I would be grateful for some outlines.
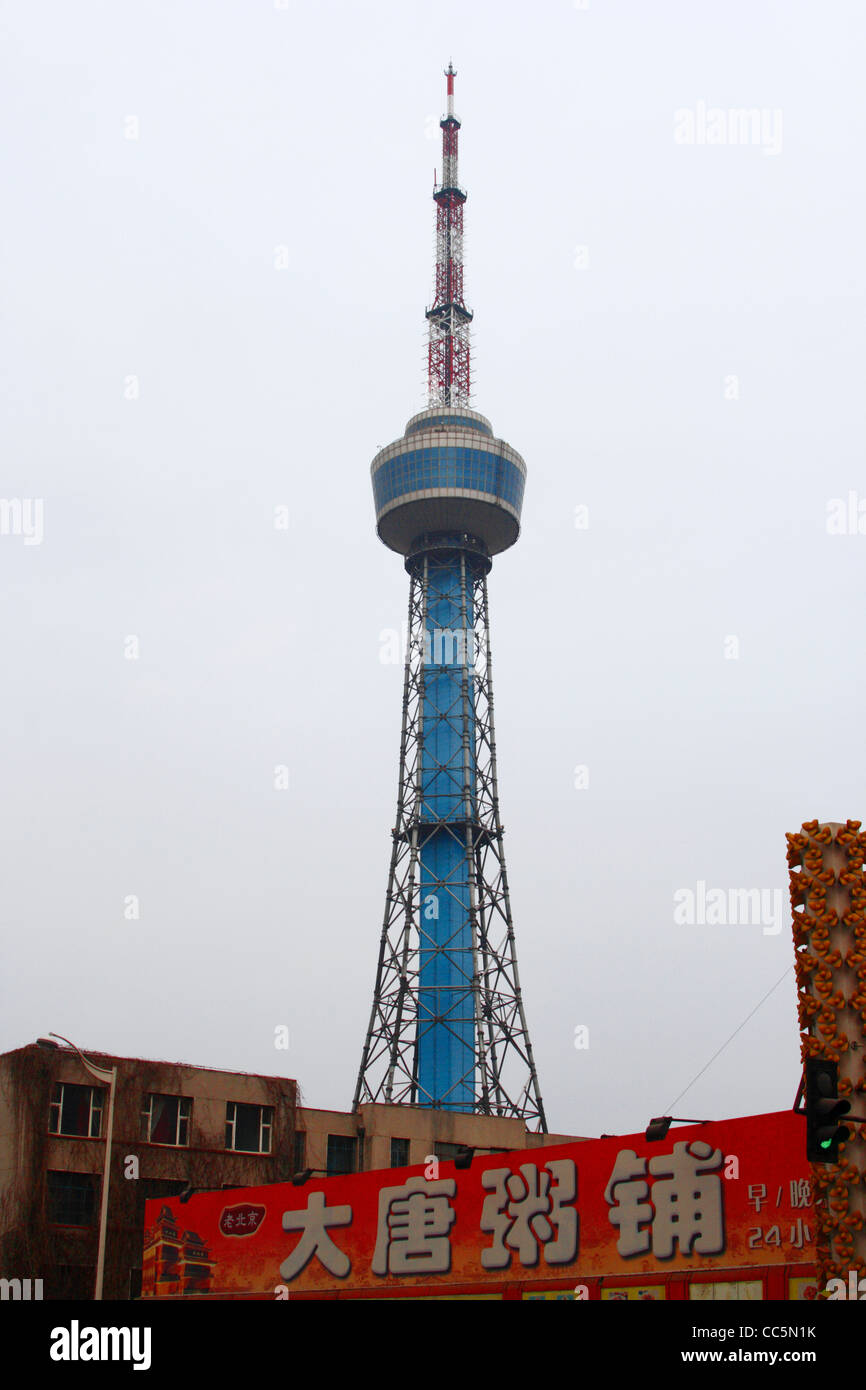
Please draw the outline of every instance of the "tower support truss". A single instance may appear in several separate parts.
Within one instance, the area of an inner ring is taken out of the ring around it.
[[[405,563],[411,576],[397,807],[374,1000],[353,1102],[406,1103],[461,1112],[522,1118],[531,1129],[547,1129],[521,996],[498,801],[487,583],[490,564],[484,545],[464,535],[425,537]]]

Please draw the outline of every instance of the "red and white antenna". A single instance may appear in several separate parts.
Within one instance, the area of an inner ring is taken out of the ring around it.
[[[440,122],[442,133],[442,182],[434,188],[433,197],[436,204],[436,255],[434,304],[426,313],[429,325],[428,368],[428,407],[468,405],[470,396],[470,359],[469,326],[473,316],[465,305],[463,295],[463,208],[467,195],[458,182],[458,135],[460,123],[454,113],[454,69],[450,62],[445,74],[447,79],[447,110]]]

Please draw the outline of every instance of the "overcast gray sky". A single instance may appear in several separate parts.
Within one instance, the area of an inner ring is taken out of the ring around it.
[[[308,1105],[349,1108],[372,998],[396,793],[402,670],[381,660],[384,633],[404,623],[408,578],[375,535],[368,464],[424,404],[425,310],[432,294],[433,187],[447,61],[454,59],[466,209],[466,298],[474,313],[474,402],[529,466],[522,539],[493,565],[490,586],[501,804],[525,1006],[551,1129],[586,1134],[633,1131],[664,1111],[792,963],[784,837],[807,819],[866,818],[863,734],[864,415],[864,8],[858,3],[663,0],[316,4],[262,0],[24,4],[3,4],[3,495],[2,528],[2,927],[1,1050],[53,1029],[92,1049],[298,1077]],[[788,1108],[800,1075],[793,973],[673,1110],[697,1119]],[[676,893],[781,891],[781,920],[731,925],[675,922]],[[276,1026],[289,1027],[289,1052],[274,1049]]]

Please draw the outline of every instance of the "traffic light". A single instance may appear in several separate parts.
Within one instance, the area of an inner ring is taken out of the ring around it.
[[[851,1110],[851,1102],[838,1096],[838,1064],[834,1062],[812,1057],[805,1060],[805,1093],[807,1158],[812,1162],[835,1164],[838,1160],[838,1145],[849,1137],[849,1129],[839,1123],[840,1118]]]

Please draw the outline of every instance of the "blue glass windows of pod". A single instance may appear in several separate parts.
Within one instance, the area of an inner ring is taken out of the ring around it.
[[[442,446],[407,451],[387,461],[378,468],[373,478],[374,499],[377,512],[400,496],[424,490],[455,488],[484,493],[508,503],[519,513],[522,507],[525,479],[520,469],[506,457],[483,450],[454,446]]]

